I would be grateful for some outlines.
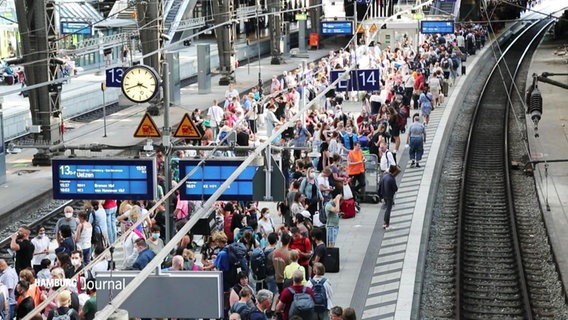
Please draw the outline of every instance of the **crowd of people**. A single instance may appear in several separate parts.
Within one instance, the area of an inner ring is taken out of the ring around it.
[[[202,134],[202,145],[234,143],[239,146],[255,146],[285,125],[285,130],[271,142],[282,147],[282,168],[288,188],[283,202],[279,203],[276,215],[267,208],[259,208],[257,204],[238,201],[216,202],[216,228],[199,245],[191,233],[184,236],[169,259],[163,263],[164,270],[222,271],[226,319],[266,319],[274,316],[280,319],[355,319],[354,309],[334,306],[333,284],[325,275],[327,269],[332,267],[326,259],[329,248],[335,247],[340,228],[340,217],[345,214],[344,203],[353,199],[357,211],[365,193],[378,193],[385,204],[384,229],[390,229],[390,214],[397,189],[396,177],[400,170],[397,154],[401,151],[401,134],[406,133],[412,168],[420,168],[430,113],[442,104],[449,88],[462,72],[461,66],[467,57],[483,46],[487,36],[484,27],[466,24],[453,34],[427,36],[415,47],[406,35],[394,46],[381,47],[380,43],[363,44],[332,52],[320,61],[273,78],[267,99],[256,89],[242,96],[233,85],[229,85],[223,102],[216,101],[203,113],[198,110],[191,115]],[[124,258],[118,269],[142,270],[164,247],[166,223],[163,204],[149,212],[155,201],[85,201],[83,209],[77,213],[72,207],[63,208],[64,214],[55,227],[56,259],[50,259],[50,240],[43,225],[33,232],[23,225],[12,238],[11,249],[17,253],[14,268],[0,259],[0,319],[22,318],[59,287],[38,286],[36,279],[68,279],[80,274],[84,280],[62,292],[37,318],[50,319],[59,315],[69,315],[70,319],[93,319],[96,308],[96,288],[85,284],[95,280],[97,272],[116,267],[106,257],[87,272],[82,269],[117,239],[119,234],[137,222],[141,224],[123,240]],[[348,67],[381,69],[381,89],[373,92],[345,93],[329,89],[330,71]],[[172,206],[176,232],[182,228],[200,204],[180,199],[179,193],[173,201],[164,203]],[[365,159],[367,154],[376,156],[380,180],[377,190],[368,190]],[[178,151],[171,160],[173,186],[179,181],[179,159],[192,156],[201,157],[208,152]],[[165,196],[164,155],[158,153],[158,196]],[[342,105],[347,99],[361,102],[361,112],[354,114],[344,111]],[[306,112],[291,127],[286,123],[300,112]],[[237,156],[246,156],[249,151],[238,151]],[[314,149],[319,156],[309,157]]]

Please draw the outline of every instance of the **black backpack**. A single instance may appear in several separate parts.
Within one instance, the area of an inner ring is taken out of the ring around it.
[[[240,271],[242,271],[246,274],[250,273],[249,272],[246,256],[247,250],[246,246],[242,243],[238,242],[235,242],[228,245],[223,249],[227,254],[229,259],[229,263],[230,269],[227,273],[227,282],[231,287],[238,283],[238,278],[237,276]]]
[[[261,248],[255,248],[252,252],[250,260],[250,264],[252,273],[255,280],[260,281],[265,279],[267,275],[266,258],[265,254]]]
[[[265,248],[264,251],[265,258],[266,272],[266,276],[273,276],[275,275],[275,271],[274,266],[272,260],[273,253],[275,249],[273,248]]]

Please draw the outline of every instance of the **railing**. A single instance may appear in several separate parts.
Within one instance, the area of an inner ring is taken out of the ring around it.
[[[180,21],[180,22],[175,31],[182,31],[201,27],[205,25],[205,17],[200,17],[198,18],[193,18]]]
[[[106,36],[87,39],[83,41],[78,43],[74,49],[66,49],[67,53],[77,55],[89,53],[109,48],[115,47],[116,45],[124,43],[132,35],[129,33],[120,33]]]

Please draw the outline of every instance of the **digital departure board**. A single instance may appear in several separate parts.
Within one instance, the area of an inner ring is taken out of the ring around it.
[[[156,196],[156,164],[154,159],[69,159],[52,159],[53,189],[53,199],[105,199],[136,200],[154,200]]]
[[[236,170],[243,163],[239,161],[214,160],[209,160],[192,175],[180,189],[180,197],[184,200],[197,200],[208,199]],[[253,178],[257,171],[257,167],[249,166],[236,178],[218,199],[221,200],[236,200],[249,201],[253,199]],[[179,164],[180,168],[180,177],[183,177],[193,170],[199,164],[199,160],[180,160]]]
[[[421,33],[426,34],[443,34],[454,33],[454,21],[450,20],[431,21],[423,20],[421,22]]]
[[[353,28],[353,21],[325,21],[321,23],[321,35],[354,35]]]

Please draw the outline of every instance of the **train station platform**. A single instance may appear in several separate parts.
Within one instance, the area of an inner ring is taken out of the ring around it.
[[[537,83],[543,99],[543,113],[536,132],[530,115],[526,115],[528,141],[531,161],[539,161],[534,166],[534,177],[537,187],[539,200],[545,223],[559,271],[564,285],[565,293],[568,297],[568,245],[568,196],[568,109],[566,103],[567,89],[542,82]],[[568,42],[568,36],[558,42],[547,38],[542,42],[534,55],[527,77],[527,86],[532,83],[532,74],[541,75],[546,72],[559,74],[548,77],[552,80],[568,85],[568,55],[559,54]],[[537,131],[539,136],[535,137]]]
[[[451,134],[451,123],[459,110],[458,100],[470,81],[476,77],[476,67],[484,61],[483,57],[487,52],[488,46],[467,60],[467,75],[458,78],[444,104],[432,112],[428,127],[422,168],[410,168],[408,161],[408,153],[404,151],[404,142],[398,153],[403,172],[398,179],[399,190],[396,196],[391,219],[393,229],[386,232],[382,229],[384,211],[379,204],[361,204],[361,210],[354,219],[341,219],[337,245],[340,249],[341,272],[325,274],[332,284],[334,292],[333,304],[344,307],[351,306],[356,310],[359,319],[410,319],[421,279],[418,275],[422,267],[419,263],[420,254],[424,251],[423,230],[427,228],[432,192],[437,189],[437,177],[442,174],[439,154],[444,154],[444,147]],[[544,164],[537,164],[535,174],[547,227],[563,279],[568,278],[568,248],[563,245],[567,237],[568,224],[566,195],[568,191],[568,164],[563,162],[551,162],[546,173]],[[545,102],[545,110],[539,126],[540,138],[536,139],[529,133],[532,159],[560,160],[568,158],[567,111],[563,107],[563,89],[541,84],[540,88]],[[6,184],[0,186],[0,213],[20,206],[32,197],[48,192],[51,188],[51,168],[31,167],[31,158],[35,150],[25,150],[21,153],[8,156],[8,174]],[[103,138],[103,120],[98,120],[90,124],[70,123],[71,129],[65,135],[65,143],[74,144],[103,143],[111,145],[130,145],[142,141],[132,136],[146,109],[145,104],[107,116],[107,138]],[[218,78],[213,77],[212,93],[205,95],[197,94],[197,84],[182,88],[180,105],[172,107],[170,117],[172,124],[180,120],[184,113],[189,113],[196,108],[203,109],[208,107],[214,99],[223,98],[226,87],[216,85]],[[536,52],[529,74],[547,71],[568,72],[568,65],[555,62],[558,58],[552,54],[558,45],[544,42]],[[303,61],[310,61],[326,55],[329,48],[310,52],[309,59],[290,58],[285,65],[270,65],[270,58],[260,60],[263,80],[268,81],[272,75],[296,68]],[[255,64],[237,68],[237,88],[242,92],[258,83],[258,70]],[[112,152],[77,151],[78,156],[112,157]],[[360,112],[360,105],[356,102],[345,102],[344,109],[348,112]],[[268,207],[276,213],[276,203],[261,202],[260,207]],[[162,117],[154,117],[158,127],[164,126]],[[567,77],[557,79],[566,84]],[[401,135],[401,141],[406,141],[406,135]],[[545,205],[551,207],[548,212]]]

